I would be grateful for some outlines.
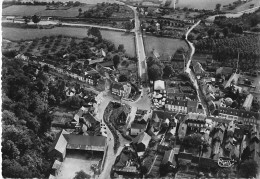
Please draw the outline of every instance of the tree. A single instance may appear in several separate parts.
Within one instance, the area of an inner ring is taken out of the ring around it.
[[[82,9],[80,8],[78,9],[79,15],[80,16],[82,12]]]
[[[213,36],[215,33],[215,29],[211,28],[210,28],[207,33],[208,33],[209,37]]]
[[[215,10],[218,11],[220,11],[221,5],[219,2],[218,4],[216,4]]]
[[[76,176],[72,179],[89,179],[92,177],[86,173],[82,170],[78,172],[76,172]]]
[[[120,62],[120,56],[116,54],[113,58],[114,67],[117,68],[117,67]]]
[[[166,77],[171,77],[171,76],[173,73],[174,72],[171,66],[168,65],[167,64],[163,70],[163,76]]]
[[[30,19],[26,16],[23,17],[23,18],[26,25],[30,22]]]
[[[148,68],[148,75],[150,80],[154,81],[160,79],[162,75],[162,71],[160,67],[156,64],[153,64],[152,66]]]
[[[33,16],[32,17],[32,21],[36,24],[40,22],[40,20],[41,20],[39,16],[35,15]]]
[[[124,28],[129,31],[133,28],[133,26],[131,22],[125,22],[124,24]]]
[[[118,82],[126,82],[128,80],[126,75],[122,74],[122,76],[121,74],[118,80]]]
[[[121,52],[125,52],[124,45],[122,44],[121,43],[118,47],[118,51]]]
[[[247,161],[243,162],[239,168],[239,172],[242,177],[249,178],[256,177],[256,175],[258,171],[258,163],[257,165],[256,161],[252,160],[245,160]]]
[[[102,39],[102,36],[100,30],[96,27],[91,27],[88,31],[88,36],[91,35],[97,37],[98,39]]]
[[[71,62],[75,62],[77,60],[77,56],[73,54],[72,53],[69,57],[69,59]]]

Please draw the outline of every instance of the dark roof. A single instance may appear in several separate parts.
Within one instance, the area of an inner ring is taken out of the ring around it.
[[[213,159],[201,157],[195,156],[194,155],[191,162],[198,165],[199,163],[200,167],[207,167],[205,168],[210,167],[217,167],[217,161],[216,163]]]
[[[174,165],[176,165],[175,157],[174,152],[174,150],[167,150],[169,151],[165,151],[164,158],[163,156],[162,164],[165,164],[169,162]]]
[[[188,100],[187,103],[187,107],[191,107],[189,106],[197,108],[198,103],[199,102],[195,101]]]
[[[114,66],[114,65],[113,61],[107,61],[99,63],[101,65],[105,67],[110,67]]]
[[[178,156],[178,160],[182,159],[185,160],[190,160],[191,161],[193,157],[192,153],[190,153],[180,152]]]
[[[113,83],[111,86],[111,88],[121,90],[125,89],[123,87],[123,84],[119,83]]]
[[[186,107],[187,105],[187,101],[179,100],[178,100],[167,98],[165,103],[168,104],[174,105],[177,106],[185,106]]]
[[[254,117],[254,118],[259,120],[259,114],[260,113],[247,111],[243,110],[231,108],[221,107],[220,106],[219,111],[220,113],[224,113],[225,114],[237,116],[245,118],[249,118]]]
[[[68,134],[64,134],[64,136],[67,140],[68,141],[68,145],[80,145],[95,146],[104,147],[106,144],[106,137],[102,136],[90,136],[82,135]]]
[[[132,123],[131,125],[131,129],[145,129],[146,128],[146,124],[142,124]]]
[[[129,156],[128,156],[122,152],[119,157],[119,159],[117,163],[116,162],[114,166],[117,167],[125,167],[126,166],[126,162],[129,160]]]

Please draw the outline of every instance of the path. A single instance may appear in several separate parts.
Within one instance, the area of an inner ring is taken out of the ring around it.
[[[190,67],[192,58],[195,52],[195,48],[193,44],[194,43],[192,43],[188,40],[188,36],[191,31],[200,23],[200,20],[192,26],[186,33],[185,35],[185,39],[189,45],[191,50],[190,58],[189,59],[187,63],[185,71],[188,75],[196,90],[198,98],[198,101],[202,104],[203,108],[204,114],[208,114],[207,105],[204,99],[203,100],[203,95],[200,89],[199,90],[199,86],[196,78],[194,74],[191,70]]]

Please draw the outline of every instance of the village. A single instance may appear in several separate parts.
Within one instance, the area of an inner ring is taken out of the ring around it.
[[[211,10],[175,7],[176,1],[165,1],[149,0],[141,2],[137,0],[123,0],[119,2],[97,4],[82,10],[74,9],[86,6],[81,3],[59,3],[49,6],[43,11],[73,9],[74,17],[62,17],[62,23],[54,24],[50,29],[73,27],[78,20],[88,19],[73,30],[83,28],[83,38],[70,35],[49,35],[11,41],[3,39],[2,48],[4,67],[3,74],[5,82],[4,104],[5,110],[4,123],[8,142],[4,147],[4,151],[12,150],[12,155],[5,158],[5,169],[11,166],[11,158],[19,159],[20,152],[10,138],[9,131],[20,131],[11,128],[16,118],[12,120],[12,114],[24,116],[18,124],[23,125],[43,136],[47,146],[40,150],[50,165],[46,175],[49,179],[84,178],[177,178],[258,178],[260,171],[260,91],[259,50],[254,44],[259,36],[254,30],[259,25],[243,24],[241,22],[254,19],[259,10],[230,20],[235,24],[228,24],[228,18],[223,15],[246,5],[253,9],[250,1],[241,1]],[[33,30],[46,30],[45,21],[52,22],[53,19],[43,19],[44,23],[16,22],[17,17],[5,16],[5,24],[27,30],[31,24]],[[152,37],[157,41],[159,38],[175,40],[174,48],[170,47],[167,52],[160,50],[168,47],[161,45],[153,45],[147,39]],[[122,33],[118,44],[106,39],[105,34],[109,31]],[[122,42],[125,37],[130,38],[134,47],[133,54],[127,45],[130,41]],[[30,150],[25,157],[20,163],[29,162]],[[30,102],[30,91],[36,102]],[[52,16],[56,23],[60,17]],[[24,87],[20,90],[16,83]],[[38,125],[33,119],[40,121]],[[32,117],[37,114],[42,117]],[[214,16],[214,21],[209,19]],[[246,42],[242,46],[240,42]],[[7,114],[7,110],[13,111]]]

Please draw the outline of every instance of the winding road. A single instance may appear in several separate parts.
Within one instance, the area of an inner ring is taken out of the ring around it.
[[[208,115],[207,105],[204,99],[203,100],[203,95],[200,89],[196,78],[193,72],[190,68],[191,63],[192,59],[193,56],[195,52],[195,48],[193,44],[188,39],[188,37],[190,33],[201,21],[200,20],[196,23],[186,32],[185,37],[186,42],[188,43],[191,50],[191,53],[188,61],[186,67],[185,71],[188,75],[196,90],[198,98],[198,100],[202,105],[204,113],[203,111],[203,113]]]

